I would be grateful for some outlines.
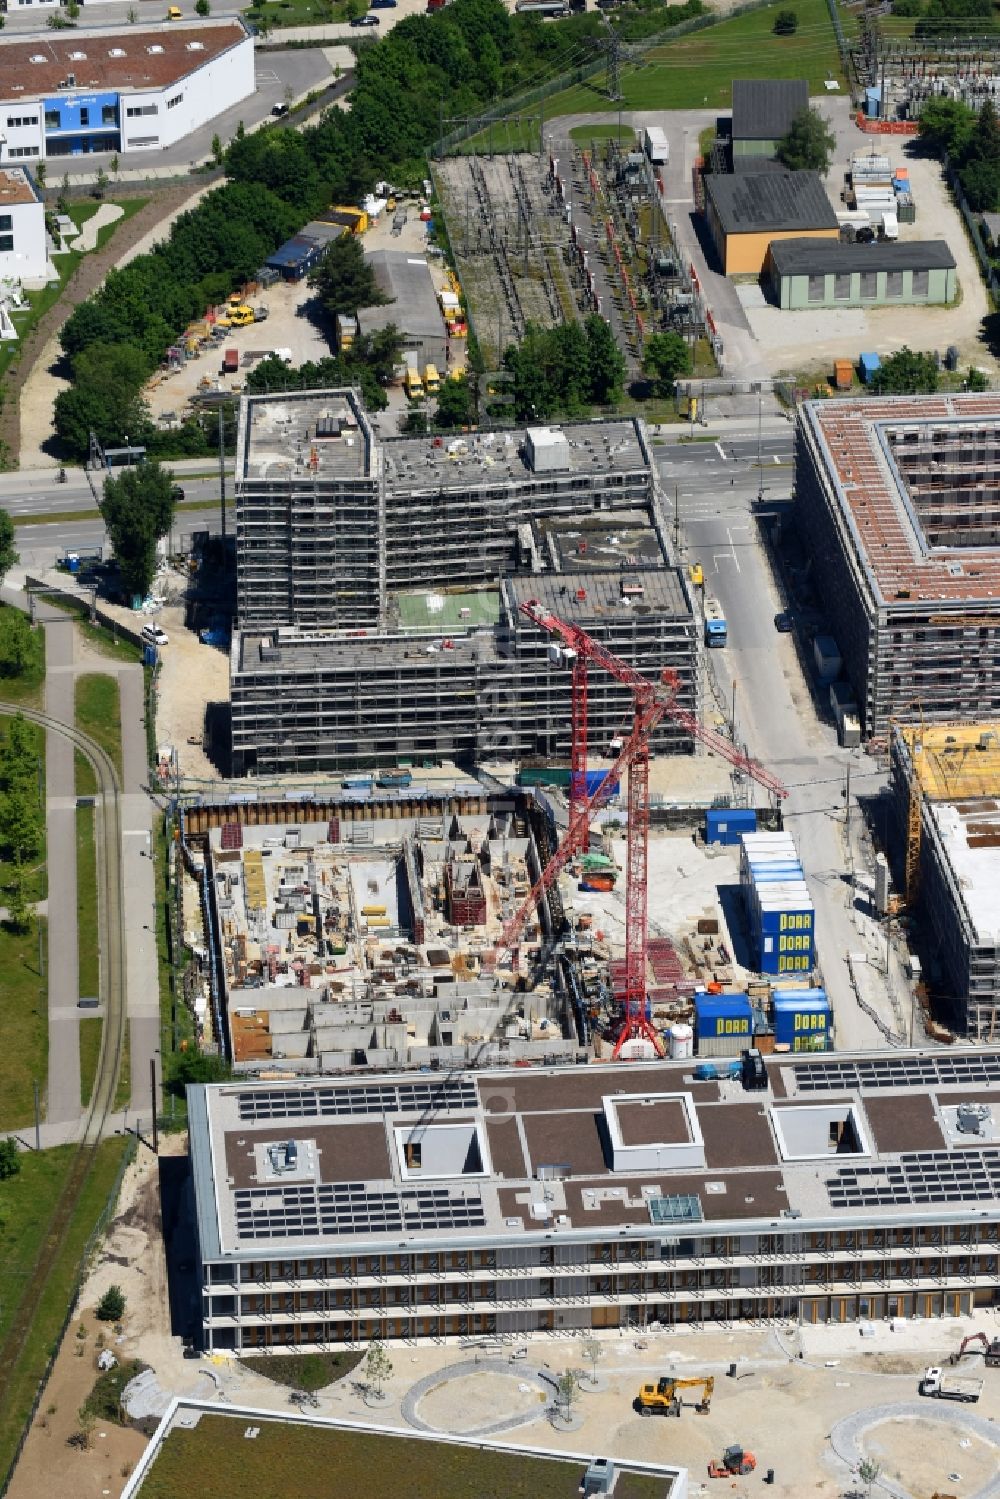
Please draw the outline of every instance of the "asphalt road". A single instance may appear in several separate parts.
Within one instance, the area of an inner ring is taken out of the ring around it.
[[[790,792],[784,807],[786,824],[796,843],[816,910],[817,945],[825,982],[835,1010],[839,1050],[885,1044],[874,1025],[856,1004],[845,954],[862,946],[844,875],[850,865],[844,837],[846,772],[852,766],[852,792],[874,793],[881,779],[870,758],[839,748],[833,728],[818,720],[792,637],[775,631],[774,616],[783,606],[758,536],[757,511],[791,497],[793,434],[761,433],[758,467],[758,436],[749,430],[716,444],[700,443],[658,449],[657,457],[668,505],[677,491],[682,560],[702,563],[706,590],[720,600],[729,626],[728,647],[708,653],[710,670],[716,675],[718,709],[727,720],[732,711],[734,685],[737,736],[752,756],[784,781]],[[763,483],[763,506],[756,502]],[[888,1001],[884,1019],[892,1023]]]
[[[78,511],[84,513],[94,511],[98,505],[85,475],[80,470],[68,470],[66,483],[57,482],[50,469],[43,475],[17,476],[20,481],[16,490],[8,493],[0,492],[0,505],[16,520],[24,516],[62,515]],[[184,504],[201,503],[208,505],[219,500],[219,482],[217,477],[188,478],[179,474],[178,482],[184,491]]]

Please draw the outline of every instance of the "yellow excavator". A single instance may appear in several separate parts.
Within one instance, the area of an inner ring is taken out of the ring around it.
[[[647,1417],[656,1414],[680,1417],[683,1405],[679,1392],[684,1389],[698,1387],[703,1390],[702,1399],[694,1406],[699,1414],[709,1413],[714,1387],[714,1377],[690,1378],[680,1378],[673,1376],[663,1376],[656,1382],[642,1385],[634,1402],[634,1407],[640,1416]]]

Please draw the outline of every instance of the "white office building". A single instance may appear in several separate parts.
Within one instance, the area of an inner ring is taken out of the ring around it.
[[[44,208],[27,173],[19,168],[0,169],[0,284],[13,281],[30,282],[45,279],[48,263]]]
[[[79,156],[100,152],[126,153],[169,147],[255,91],[253,40],[247,28],[237,17],[218,21],[161,23],[151,26],[31,35],[0,46],[0,164]]]

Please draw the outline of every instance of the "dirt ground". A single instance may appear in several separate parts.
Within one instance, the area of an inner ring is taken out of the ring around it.
[[[183,606],[166,606],[157,617],[169,635],[169,645],[163,648],[157,690],[156,722],[158,746],[172,745],[176,749],[182,778],[218,780],[218,771],[200,747],[207,705],[211,702],[227,702],[229,695],[229,657],[227,652],[201,643],[196,632],[185,627]]]

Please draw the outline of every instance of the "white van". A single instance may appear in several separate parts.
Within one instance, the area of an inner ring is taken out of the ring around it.
[[[141,638],[145,642],[159,646],[163,646],[169,643],[169,638],[166,632],[159,626],[155,624],[145,624],[141,630]]]

